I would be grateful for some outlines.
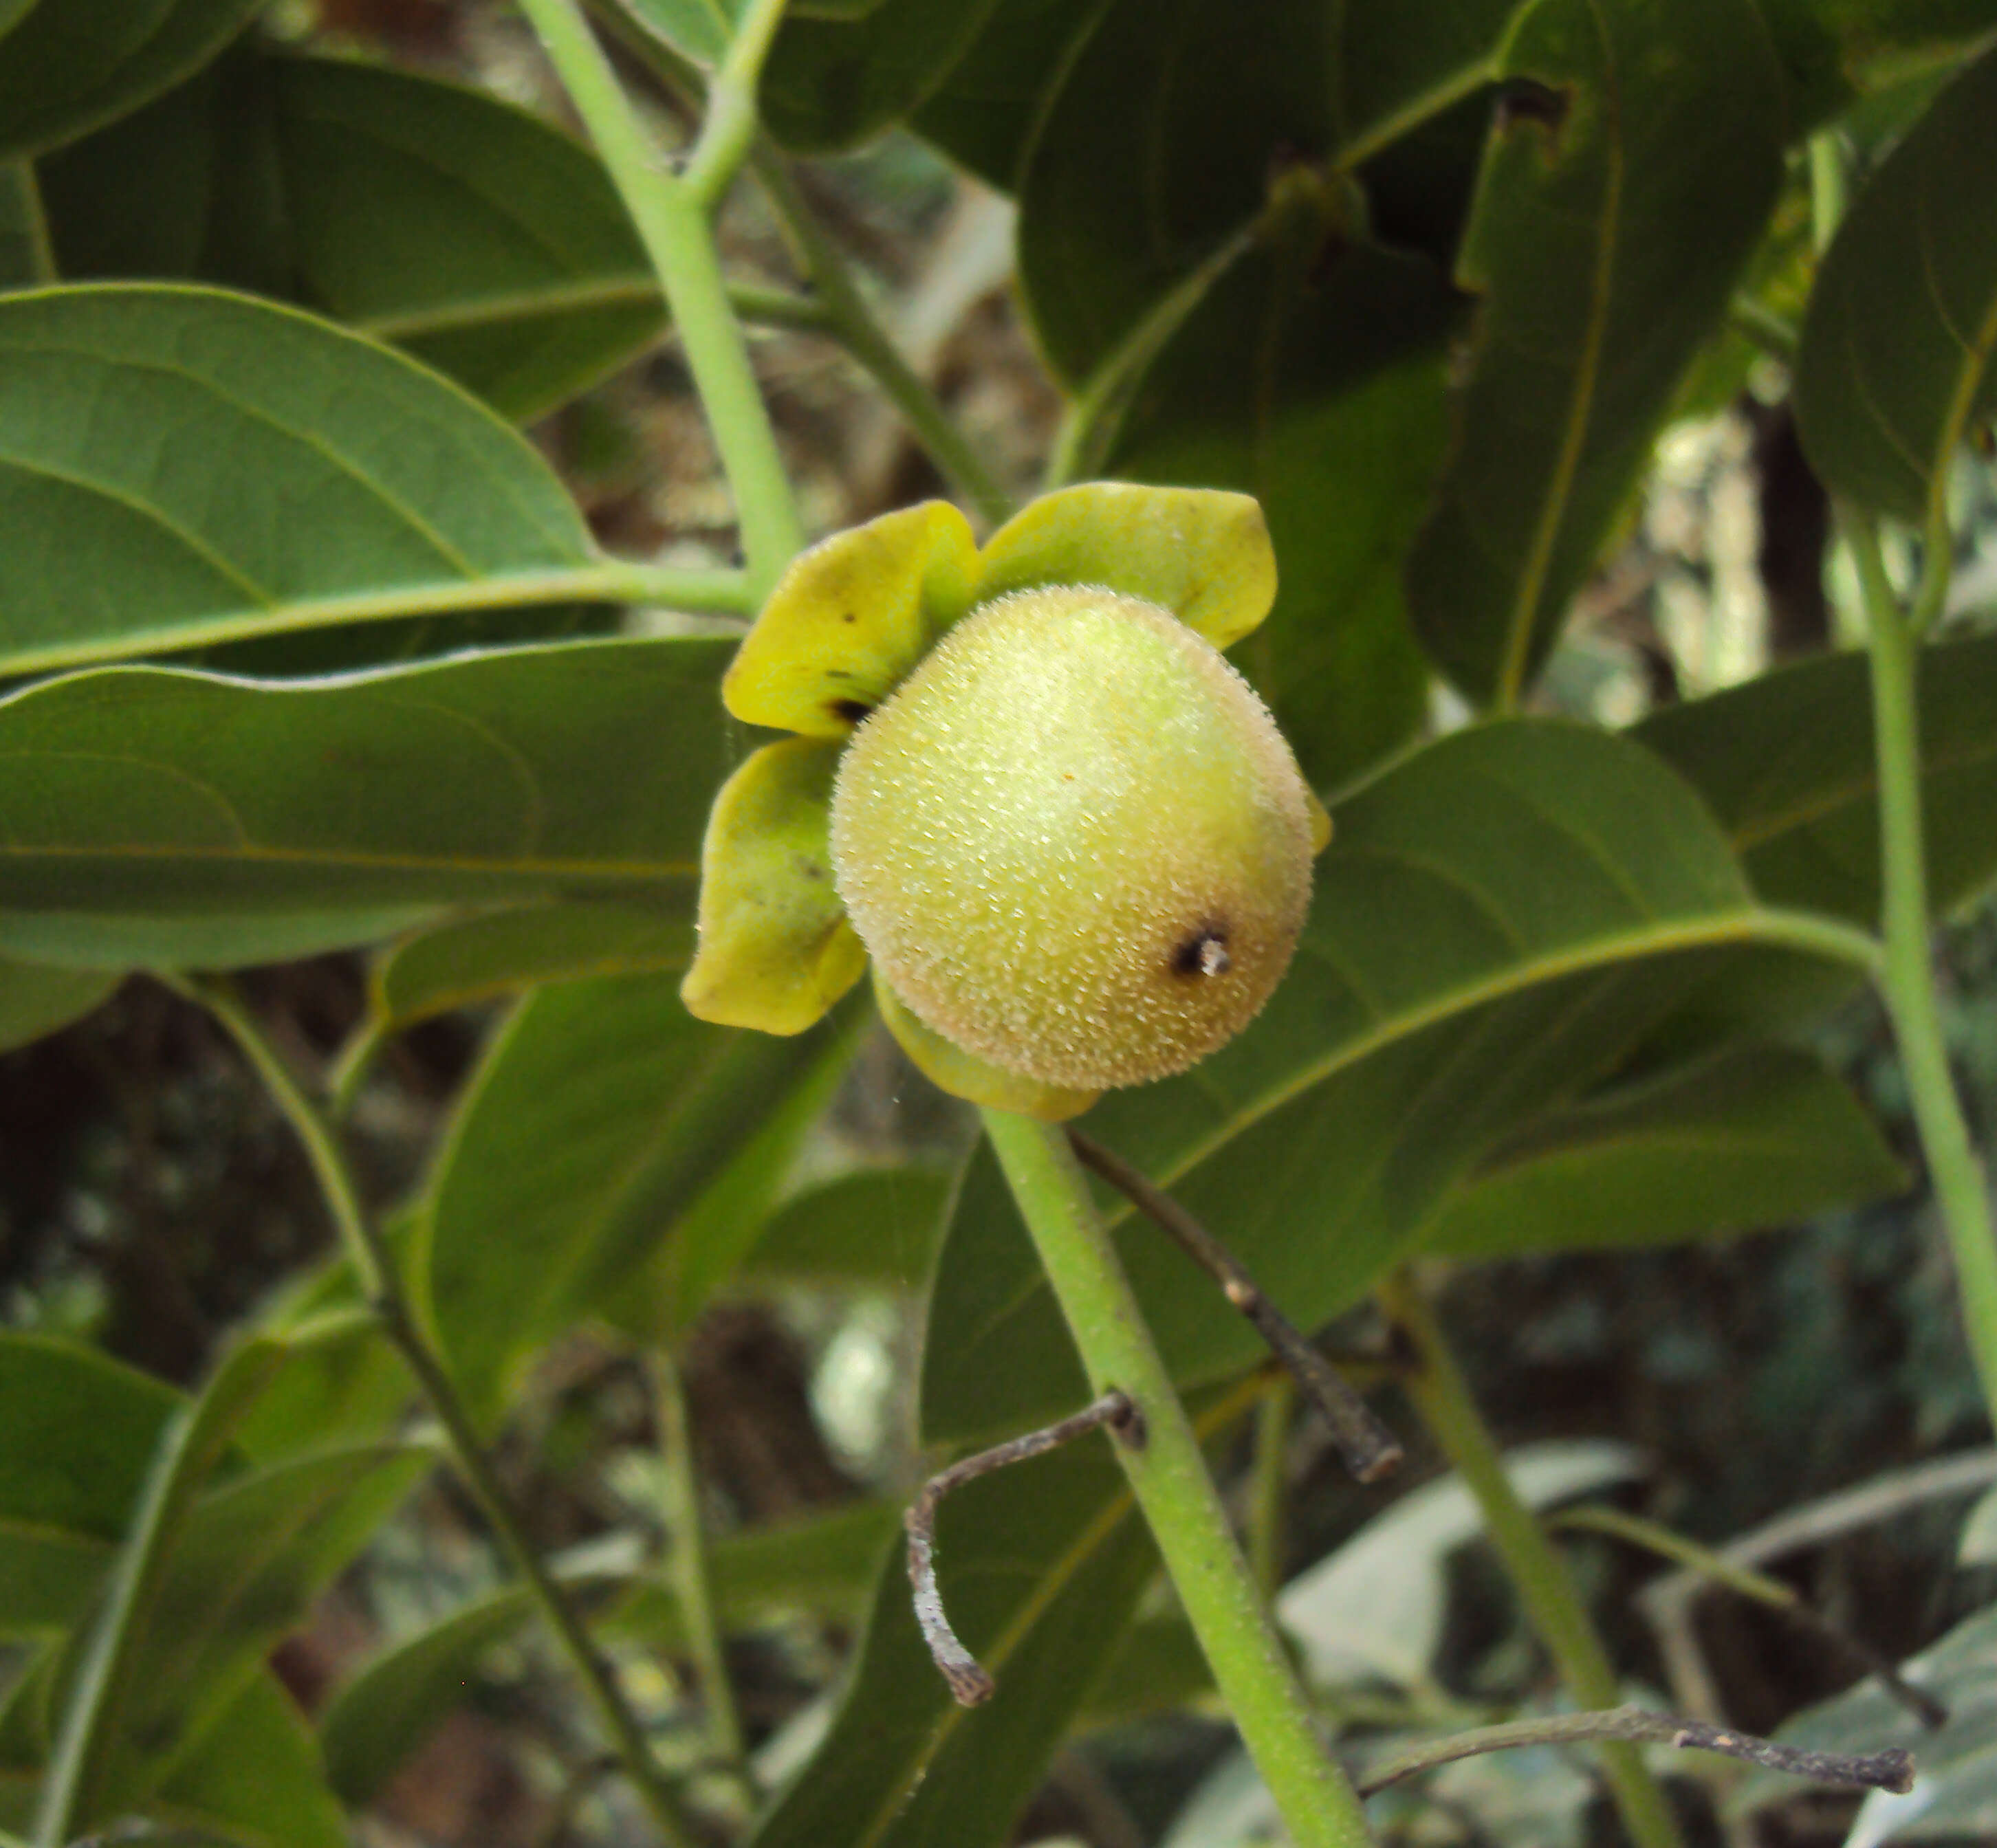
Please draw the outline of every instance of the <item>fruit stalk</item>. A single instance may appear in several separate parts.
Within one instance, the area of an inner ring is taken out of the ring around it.
[[[1097,1395],[1120,1391],[1138,1408],[1147,1433],[1142,1449],[1120,1444],[1116,1451],[1227,1706],[1297,1848],[1361,1848],[1371,1841],[1361,1805],[1319,1738],[1307,1698],[1262,1607],[1195,1437],[1065,1137],[1058,1129],[1011,1113],[986,1108],[985,1125]]]

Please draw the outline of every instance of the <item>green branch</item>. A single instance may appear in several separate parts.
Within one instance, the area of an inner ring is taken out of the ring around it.
[[[1382,1284],[1379,1295],[1387,1314],[1405,1339],[1415,1364],[1403,1377],[1404,1387],[1425,1422],[1481,1508],[1487,1529],[1533,1626],[1576,1705],[1593,1710],[1615,1708],[1620,1694],[1613,1667],[1558,1554],[1510,1480],[1498,1449],[1428,1303],[1411,1277],[1402,1271]],[[1609,1741],[1601,1746],[1604,1771],[1626,1832],[1637,1848],[1682,1848],[1681,1839],[1668,1798],[1633,1744]]]
[[[675,1848],[692,1848],[698,1837],[657,1764],[640,1722],[567,1595],[533,1546],[494,1470],[454,1384],[421,1331],[393,1259],[378,1227],[367,1213],[340,1139],[230,983],[217,977],[164,977],[168,985],[207,1009],[240,1045],[303,1144],[345,1253],[385,1335],[400,1353],[443,1431],[456,1467],[580,1678],[621,1764],[665,1839]]]
[[[1264,1612],[1195,1437],[1094,1205],[1085,1178],[1062,1132],[1023,1117],[986,1108],[983,1122],[1097,1395],[1122,1392],[1134,1405],[1143,1423],[1143,1440],[1119,1442],[1116,1452],[1226,1702],[1297,1848],[1361,1848],[1370,1841],[1362,1808],[1318,1736],[1307,1698]]]
[[[758,148],[752,157],[755,174],[770,200],[801,271],[824,311],[823,328],[871,378],[900,415],[920,446],[956,490],[992,525],[1002,524],[1013,510],[1012,500],[925,381],[907,362],[874,316],[843,260],[819,226],[788,165],[768,148]]]
[[[750,0],[736,21],[733,37],[708,91],[706,116],[700,135],[682,172],[682,183],[693,197],[710,212],[717,205],[748,152],[757,126],[755,91],[787,0]]]
[[[1857,569],[1867,616],[1878,794],[1885,969],[1880,981],[1900,1053],[1916,1124],[1956,1267],[1968,1335],[1993,1426],[1997,1426],[1997,1250],[1983,1165],[1972,1142],[1948,1061],[1934,977],[1921,784],[1917,677],[1919,633],[1947,597],[1947,552],[1933,545],[1912,610],[1903,610],[1888,578],[1876,529],[1870,519],[1847,512],[1840,522]]]
[[[520,0],[623,200],[655,269],[735,498],[750,587],[759,605],[803,542],[803,530],[774,434],[723,277],[705,198],[664,167],[576,0]],[[776,7],[771,0],[755,0],[750,16],[774,28]],[[712,171],[718,171],[723,154],[716,153]]]

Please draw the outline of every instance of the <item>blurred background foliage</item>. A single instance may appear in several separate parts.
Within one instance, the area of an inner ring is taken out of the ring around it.
[[[1459,1269],[1446,1296],[1482,1403],[1505,1440],[1585,1460],[1610,1443],[1603,1492],[1713,1545],[1858,1483],[1881,1483],[1976,1444],[1982,1419],[1940,1242],[1920,1192],[1814,1222],[1659,1250],[1533,1257]],[[874,1275],[824,1274],[808,1226],[777,1219],[762,1255],[692,1330],[681,1363],[725,1601],[738,1599],[728,1652],[750,1745],[772,1770],[796,1761],[853,1646],[880,1549],[923,1467],[912,1446],[916,1303],[944,1168],[967,1146],[967,1123],[870,1041],[801,1156],[798,1174],[850,1174],[906,1236],[883,1243]],[[150,1374],[192,1384],[229,1327],[329,1255],[318,1194],[287,1126],[205,1015],[136,978],[75,1026],[0,1058],[0,1312],[9,1329],[83,1336]],[[1743,343],[1694,382],[1623,541],[1581,593],[1581,619],[1551,660],[1538,707],[1617,726],[1843,639],[1816,579],[1825,505],[1798,453],[1778,370]],[[905,350],[1012,491],[1029,491],[1061,416],[1010,287],[1012,208],[910,135],[809,169],[810,202],[850,252]],[[642,1826],[597,1760],[562,1674],[529,1628],[490,1612],[466,1698],[402,1755],[355,1737],[348,1776],[373,1798],[367,1840],[461,1848],[619,1843]],[[1018,1840],[1134,1848],[1178,1822],[1181,1848],[1234,1840],[1219,1723],[1154,1712],[1201,1678],[1143,1622],[1019,1827]],[[654,1523],[656,1408],[647,1380],[621,1350],[575,1336],[539,1365],[500,1459],[540,1545],[586,1572]],[[652,352],[533,427],[602,540],[616,548],[706,557],[733,529],[698,406],[673,354]],[[277,1655],[281,1678],[309,1711],[377,1651],[494,1592],[501,1577],[470,1508],[440,1477],[395,1518]],[[1955,1481],[1886,1518],[1802,1544],[1771,1567],[1833,1620],[1891,1657],[1917,1651],[1997,1595],[1992,1567],[1955,1559],[1973,1483]],[[764,330],[757,361],[813,529],[843,526],[941,488],[933,467],[833,343],[806,332]],[[1474,1548],[1407,1545],[1399,1595],[1433,1612],[1435,1653],[1404,1685],[1378,1674],[1350,1691],[1354,1716],[1386,1730],[1509,1706],[1537,1686],[1536,1658],[1495,1567]],[[509,9],[471,0],[281,0],[269,29],[301,43],[367,49],[559,112],[539,60]],[[1612,1827],[1585,1774],[1549,1754],[1468,1766],[1385,1816],[1388,1839],[1544,1845],[1608,1841]],[[391,1198],[415,1183],[494,1014],[473,1010],[424,1022],[391,1043],[353,1099],[352,1139],[372,1190]],[[1716,1592],[1678,1613],[1730,1716],[1765,1731],[1852,1681],[1849,1661],[1747,1601]],[[1986,1144],[1997,1108],[1997,907],[1980,905],[1945,934],[1948,1033],[1975,1126]],[[1338,1553],[1383,1506],[1347,1481],[1316,1431],[1299,1425],[1284,1436],[1278,1581]],[[366,1005],[362,960],[341,954],[255,973],[246,986],[260,1013],[316,1060],[345,1045]],[[1568,1542],[1637,1683],[1670,1687],[1673,1664],[1642,1615],[1657,1564],[1600,1534]],[[1856,1800],[1786,1789],[1729,1819],[1686,1798],[1695,1841],[1811,1848],[1842,1841]],[[1817,1041],[1911,1162],[1915,1143],[1878,1005],[1851,1002]],[[627,1674],[682,1770],[704,1749],[653,1611],[630,1611]],[[1997,489],[1988,467],[1964,471],[1961,623],[1982,621],[1997,573]],[[723,220],[730,271],[774,282],[786,274],[777,229],[746,196]],[[1252,1421],[1239,1422],[1227,1461],[1243,1497],[1257,1468]],[[792,1557],[767,1536],[812,1520],[827,1523]],[[1142,405],[1118,439],[1133,460],[1146,454]],[[1405,235],[1447,247],[1454,228],[1409,220]],[[1414,1491],[1437,1465],[1417,1450],[1398,1492]],[[1776,298],[1792,221],[1765,260]],[[1099,334],[1078,322],[1064,333],[1077,364]]]

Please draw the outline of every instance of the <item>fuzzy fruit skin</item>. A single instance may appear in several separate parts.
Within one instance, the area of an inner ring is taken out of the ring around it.
[[[1236,1034],[1256,1014],[1286,971],[1309,904],[1312,853],[1310,798],[1287,745],[1254,691],[1209,644],[1162,609],[1093,586],[1017,592],[981,606],[959,622],[856,733],[840,763],[831,809],[834,881],[854,928],[897,995],[926,1025],[997,1067],[1051,1084],[1088,1090],[1143,1082],[1184,1070]]]

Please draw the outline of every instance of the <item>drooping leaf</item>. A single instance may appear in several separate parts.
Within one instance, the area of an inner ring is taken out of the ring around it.
[[[1338,787],[1409,737],[1426,712],[1429,671],[1408,627],[1400,571],[1442,462],[1445,396],[1443,346],[1455,314],[1450,290],[1425,260],[1393,254],[1362,240],[1322,244],[1324,228],[1310,212],[1281,246],[1252,248],[1214,284],[1145,374],[1105,457],[1109,471],[1143,480],[1231,487],[1257,496],[1267,517],[1278,562],[1278,600],[1267,621],[1232,654],[1270,703],[1309,781],[1321,790]]]
[[[126,113],[181,80],[221,50],[260,9],[264,0],[16,0],[0,12],[0,159],[38,152],[63,143]]]
[[[1861,192],[1824,258],[1812,294],[1796,367],[1795,396],[1799,433],[1813,467],[1835,495],[1933,529],[1944,518],[1950,463],[1967,436],[1997,402],[1997,208],[1988,180],[1997,165],[1997,49],[1978,59],[1938,97]]]
[[[1181,1079],[1107,1095],[1088,1119],[1089,1133],[1161,1181],[1226,1241],[1293,1319],[1312,1327],[1356,1300],[1410,1242],[1452,1182],[1524,1122],[1581,1093],[1734,957],[1771,942],[1795,945],[1798,926],[1756,903],[1712,820],[1687,787],[1629,743],[1579,727],[1523,721],[1459,732],[1402,760],[1340,806],[1295,964],[1270,1008],[1241,1038]],[[938,1267],[925,1360],[923,1428],[933,1439],[960,1440],[1016,1429],[1072,1407],[1086,1395],[1067,1336],[992,1160],[974,1160]],[[1177,1251],[1119,1207],[1119,1244],[1154,1333],[1181,1380],[1210,1380],[1254,1359],[1255,1337]]]
[[[454,388],[398,356],[291,310],[216,291],[131,285],[52,289],[0,297],[0,671],[9,674],[382,616],[565,599],[560,588],[595,560],[581,516],[551,472],[520,436]]]
[[[1871,1200],[1904,1188],[1908,1176],[1876,1126],[1846,1088],[1815,1057],[1788,1048],[1750,1045],[1600,1093],[1537,1119],[1496,1150],[1440,1206],[1424,1241],[1428,1249],[1457,1257],[1497,1258],[1547,1250],[1637,1247],[1794,1222],[1819,1212]]]
[[[689,912],[699,843],[712,790],[728,769],[730,746],[716,692],[727,643],[679,640],[558,643],[304,684],[267,685],[174,670],[109,668],[40,684],[0,702],[0,747],[15,767],[2,809],[9,838],[0,850],[0,948],[74,964],[239,965],[395,935],[442,905],[529,902],[570,893]]]
[[[751,1242],[783,1179],[788,1153],[822,1103],[850,1048],[852,1008],[812,1033],[790,1040],[709,1026],[686,1014],[671,973],[570,983],[531,995],[494,1039],[461,1102],[430,1187],[422,1264],[432,1323],[462,1390],[483,1420],[491,1420],[538,1346],[584,1315],[614,1304],[655,1336],[698,1308]]]
[[[957,1708],[929,1657],[913,1618],[904,1558],[897,1547],[880,1566],[865,1634],[831,1729],[808,1764],[778,1798],[751,1838],[754,1848],[818,1848],[833,1842],[884,1848],[995,1848],[1004,1841],[1156,1566],[1156,1554],[1102,1439],[1095,1437],[966,1486],[943,1503],[936,1555],[943,1596],[954,1626],[997,1681],[995,1696],[978,1708]]]
[[[636,905],[590,902],[564,902],[526,906],[452,920],[395,944],[386,952],[370,971],[369,1011],[377,1032],[387,1033],[442,1013],[497,1000],[549,982],[684,969],[692,957],[693,930],[687,916]]]
[[[590,152],[552,126],[481,91],[370,64],[243,50],[140,112],[43,161],[39,170],[61,271],[67,278],[140,278],[211,281],[291,299],[416,354],[518,421],[540,415],[656,340],[664,323],[657,285],[613,186]]]
[[[1867,664],[1863,655],[1844,653],[1800,663],[1719,694],[1661,710],[1643,720],[1633,733],[1696,788],[1726,833],[1758,893],[1770,904],[1830,913],[1870,928],[1878,921],[1879,862],[1875,770]],[[1956,910],[1985,890],[1997,869],[1997,638],[1988,634],[1937,643],[1923,650],[1919,664],[1922,784],[1930,895],[1938,911]]]
[[[12,1050],[55,1031],[91,1012],[117,988],[122,977],[116,973],[64,969],[10,959],[0,959],[0,1052]]]
[[[1782,76],[1756,0],[1647,0],[1607,9],[1581,0],[1535,0],[1509,36],[1501,64],[1510,89],[1493,133],[1459,267],[1459,281],[1481,298],[1468,381],[1457,398],[1455,450],[1438,505],[1409,561],[1409,588],[1416,629],[1440,666],[1479,705],[1514,703],[1556,638],[1568,608],[1628,495],[1681,374],[1722,315],[1737,275],[1757,243],[1777,195],[1785,136]]]

